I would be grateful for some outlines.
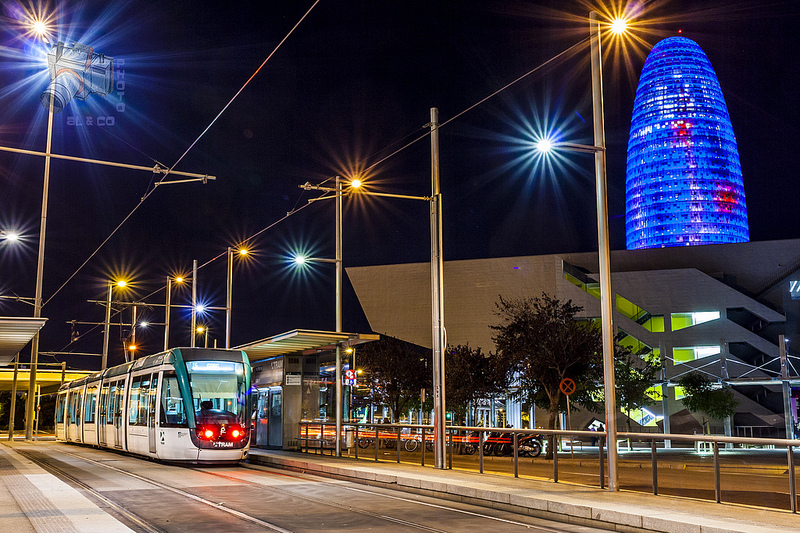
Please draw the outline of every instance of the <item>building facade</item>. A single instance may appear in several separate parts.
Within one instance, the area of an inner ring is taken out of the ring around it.
[[[615,330],[626,333],[626,342],[650,347],[662,359],[663,371],[659,384],[659,402],[645,412],[630,413],[633,422],[642,426],[658,425],[674,433],[699,431],[703,417],[690,415],[680,402],[682,393],[675,380],[695,369],[719,382],[732,385],[740,410],[733,418],[731,432],[741,435],[784,436],[787,426],[797,424],[797,400],[791,397],[793,389],[800,393],[799,363],[791,342],[786,365],[781,364],[780,336],[800,342],[797,332],[800,312],[800,240],[779,241],[612,252],[611,259]],[[507,298],[540,296],[543,292],[562,300],[571,300],[584,308],[582,315],[589,318],[600,316],[597,253],[576,253],[445,262],[445,326],[449,345],[466,344],[488,351],[495,350],[490,325],[499,324],[494,308],[499,296]],[[430,264],[419,263],[350,268],[346,270],[373,331],[425,346],[431,346]],[[508,405],[509,422],[520,428],[518,418],[526,409]],[[581,427],[597,414],[584,413],[576,418],[573,412],[573,427]],[[619,413],[623,425],[626,415]]]
[[[742,173],[735,136],[719,82],[708,58],[695,41],[682,37],[671,37],[656,44],[646,59],[636,92],[627,155],[626,196],[626,240],[628,250],[661,247],[746,242],[750,239]]]

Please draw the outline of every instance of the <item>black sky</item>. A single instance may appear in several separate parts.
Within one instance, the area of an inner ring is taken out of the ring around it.
[[[71,345],[69,320],[102,321],[103,308],[86,300],[104,298],[106,279],[121,273],[132,274],[136,282],[126,298],[143,297],[162,287],[168,274],[190,269],[193,258],[202,264],[305,204],[311,195],[297,186],[368,166],[424,133],[431,106],[439,109],[441,123],[583,39],[588,33],[585,17],[592,4],[578,1],[321,1],[220,118],[184,157],[176,169],[219,176],[215,183],[161,186],[58,294],[50,298],[148,192],[152,174],[53,161],[51,172],[43,314],[51,319],[42,334],[42,351],[100,352],[102,328],[78,327],[84,337]],[[117,59],[125,93],[75,102],[54,120],[53,152],[146,165],[173,165],[301,17],[313,2],[138,1],[120,2],[59,2],[62,39],[80,40]],[[800,138],[798,108],[798,47],[793,35],[799,8],[795,2],[721,2],[639,1],[641,40],[627,59],[613,53],[605,62],[605,103],[612,249],[624,249],[624,183],[626,146],[636,84],[648,49],[662,38],[679,34],[695,40],[708,55],[722,86],[738,142],[748,206],[751,241],[797,238],[799,186],[795,164]],[[591,144],[591,102],[588,48],[584,47],[528,77],[440,129],[445,260],[596,250],[594,183],[590,156],[569,155],[574,165],[549,174],[517,160],[514,139],[521,139],[525,123],[555,119],[569,128],[569,141]],[[253,260],[236,266],[233,341],[234,345],[295,328],[333,329],[333,267],[323,263],[300,277],[283,260],[297,246],[320,258],[333,256],[333,203],[320,201],[254,238]],[[428,208],[423,202],[345,200],[344,255],[346,267],[429,259]],[[29,237],[23,249],[0,248],[0,292],[33,296],[43,167],[41,158],[0,153],[0,228],[22,227]],[[0,145],[42,151],[45,144],[46,113],[37,100],[47,81],[16,86],[43,69],[34,62],[24,63],[15,51],[31,49],[12,23],[14,10],[5,3],[0,45]],[[430,191],[430,145],[427,137],[374,168],[373,183],[383,191],[425,195]],[[211,305],[224,306],[225,263],[219,259],[200,270],[200,293]],[[345,294],[345,330],[367,331],[368,326],[350,289]],[[114,116],[114,126],[75,126],[69,117]],[[147,352],[160,349],[161,327],[139,334]],[[188,319],[173,315],[175,342],[188,343]],[[31,307],[0,300],[0,315],[28,315]],[[211,336],[224,341],[224,317],[218,312],[211,315]],[[119,330],[112,333],[112,353],[121,362]],[[99,367],[97,359],[68,359],[77,366]],[[188,292],[175,292],[177,303],[187,303]],[[163,289],[148,300],[164,302]],[[154,308],[150,319],[161,321],[161,310]]]

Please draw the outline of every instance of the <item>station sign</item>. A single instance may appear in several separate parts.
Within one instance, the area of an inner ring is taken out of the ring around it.
[[[344,371],[343,378],[343,385],[355,386],[357,379],[357,374],[355,370],[349,369]]]

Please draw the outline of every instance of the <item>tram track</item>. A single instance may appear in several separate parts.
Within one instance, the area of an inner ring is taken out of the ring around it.
[[[334,509],[339,512],[343,510],[402,528],[441,533],[449,530],[434,527],[349,504],[341,500],[333,501],[329,498],[314,496],[290,489],[283,485],[279,488],[217,471],[196,467],[182,467],[202,474],[219,478],[283,497],[287,496]],[[306,476],[273,471],[262,467],[254,468],[248,464],[246,469],[306,482],[312,480],[327,487],[350,491],[374,498],[381,498],[414,505],[424,506],[430,509],[462,514],[466,517],[492,521],[499,527],[516,527],[549,533],[562,533],[566,530],[532,524],[448,505],[424,501],[411,497],[387,494],[383,491],[349,486],[345,483],[324,481],[312,475]],[[280,533],[291,533],[291,530],[228,506],[223,502],[213,501],[188,491],[82,455],[60,449],[57,453],[69,456],[97,467],[121,474],[224,513],[263,529]],[[22,455],[53,474],[86,491],[145,533],[165,531],[144,518],[105,496],[91,486],[46,460],[27,451],[17,450]],[[58,460],[58,458],[42,453],[47,458]]]

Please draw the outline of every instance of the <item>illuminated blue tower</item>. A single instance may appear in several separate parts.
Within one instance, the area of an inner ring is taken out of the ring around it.
[[[636,249],[703,244],[747,242],[750,238],[742,174],[735,137],[719,82],[706,55],[694,41],[681,37],[671,37],[656,44],[646,59],[636,93],[627,155],[626,196],[626,240],[628,249]]]

